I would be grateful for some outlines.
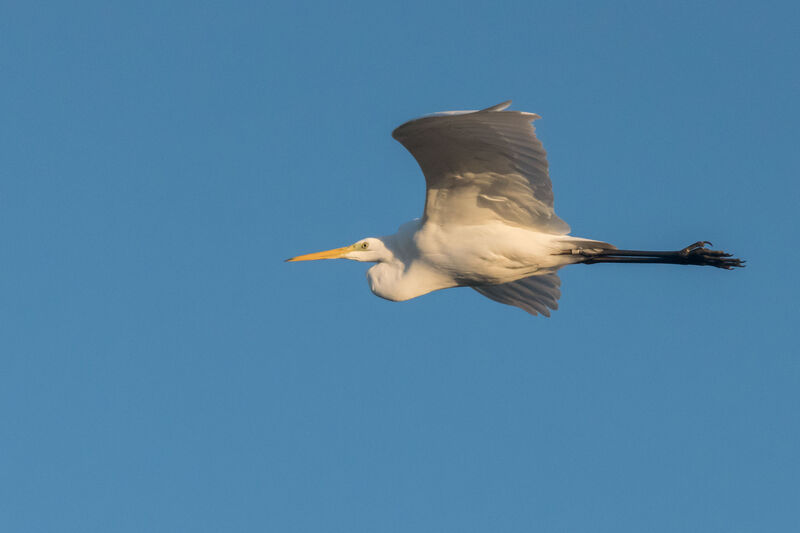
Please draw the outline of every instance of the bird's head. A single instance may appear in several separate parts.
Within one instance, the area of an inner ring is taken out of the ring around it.
[[[286,260],[288,262],[327,259],[343,258],[363,262],[378,262],[388,260],[392,255],[382,240],[370,237],[362,239],[351,245],[320,252],[293,257]]]

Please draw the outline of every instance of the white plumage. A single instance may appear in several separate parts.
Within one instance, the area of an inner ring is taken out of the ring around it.
[[[463,112],[453,115],[434,115],[407,122],[393,131],[393,137],[404,145],[417,160],[426,178],[427,190],[424,214],[426,221],[439,224],[464,224],[475,225],[498,221],[508,224],[556,234],[569,234],[570,227],[554,214],[553,196],[545,150],[535,135],[532,123],[539,115],[515,111],[504,111],[511,103],[506,102],[478,112]]]
[[[393,301],[402,301],[444,288],[469,286],[493,300],[518,307],[532,314],[550,315],[550,309],[557,309],[560,294],[557,270],[567,264],[603,262],[661,262],[687,264],[707,264],[727,269],[742,264],[727,254],[706,249],[702,241],[677,252],[622,251],[605,242],[569,236],[570,227],[555,214],[545,149],[536,137],[532,123],[539,115],[516,111],[507,111],[510,101],[479,111],[460,111],[439,113],[407,122],[393,131],[393,137],[405,146],[417,160],[426,179],[427,193],[422,217],[405,224],[394,235],[363,239],[349,246],[293,258],[287,261],[340,258],[377,263],[367,272],[370,288],[377,295]]]

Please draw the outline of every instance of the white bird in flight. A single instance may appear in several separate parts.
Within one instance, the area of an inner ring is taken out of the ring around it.
[[[708,241],[697,242],[678,251],[621,250],[608,243],[569,235],[570,227],[555,214],[545,149],[536,137],[532,121],[541,117],[532,113],[506,110],[510,101],[478,111],[454,111],[438,113],[409,121],[393,131],[393,137],[405,146],[416,159],[425,177],[427,188],[423,217],[404,223],[394,235],[365,238],[345,247],[294,257],[286,261],[299,261],[340,258],[376,263],[366,272],[370,288],[377,296],[393,301],[403,301],[445,288],[468,286],[493,300],[521,308],[529,313],[550,316],[550,309],[557,310],[560,295],[558,269],[570,264],[617,263],[664,263],[713,266],[726,269],[743,266],[743,262],[726,253],[708,249]]]

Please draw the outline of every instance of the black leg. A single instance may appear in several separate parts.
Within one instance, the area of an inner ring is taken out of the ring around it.
[[[657,251],[623,250],[615,249],[596,252],[589,250],[581,250],[576,253],[587,258],[581,262],[585,264],[602,263],[652,263],[712,266],[729,270],[738,267],[744,267],[744,261],[737,258],[733,258],[731,254],[706,248],[706,245],[712,245],[707,241],[699,241],[677,251]]]

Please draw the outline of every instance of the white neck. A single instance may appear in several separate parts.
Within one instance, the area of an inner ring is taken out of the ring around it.
[[[393,301],[402,301],[417,297],[435,290],[457,286],[456,282],[430,267],[424,262],[419,260],[417,249],[413,239],[421,226],[421,222],[418,218],[401,226],[396,234],[380,238],[391,253],[391,258],[381,261],[369,269],[367,276],[371,291],[378,296]]]

